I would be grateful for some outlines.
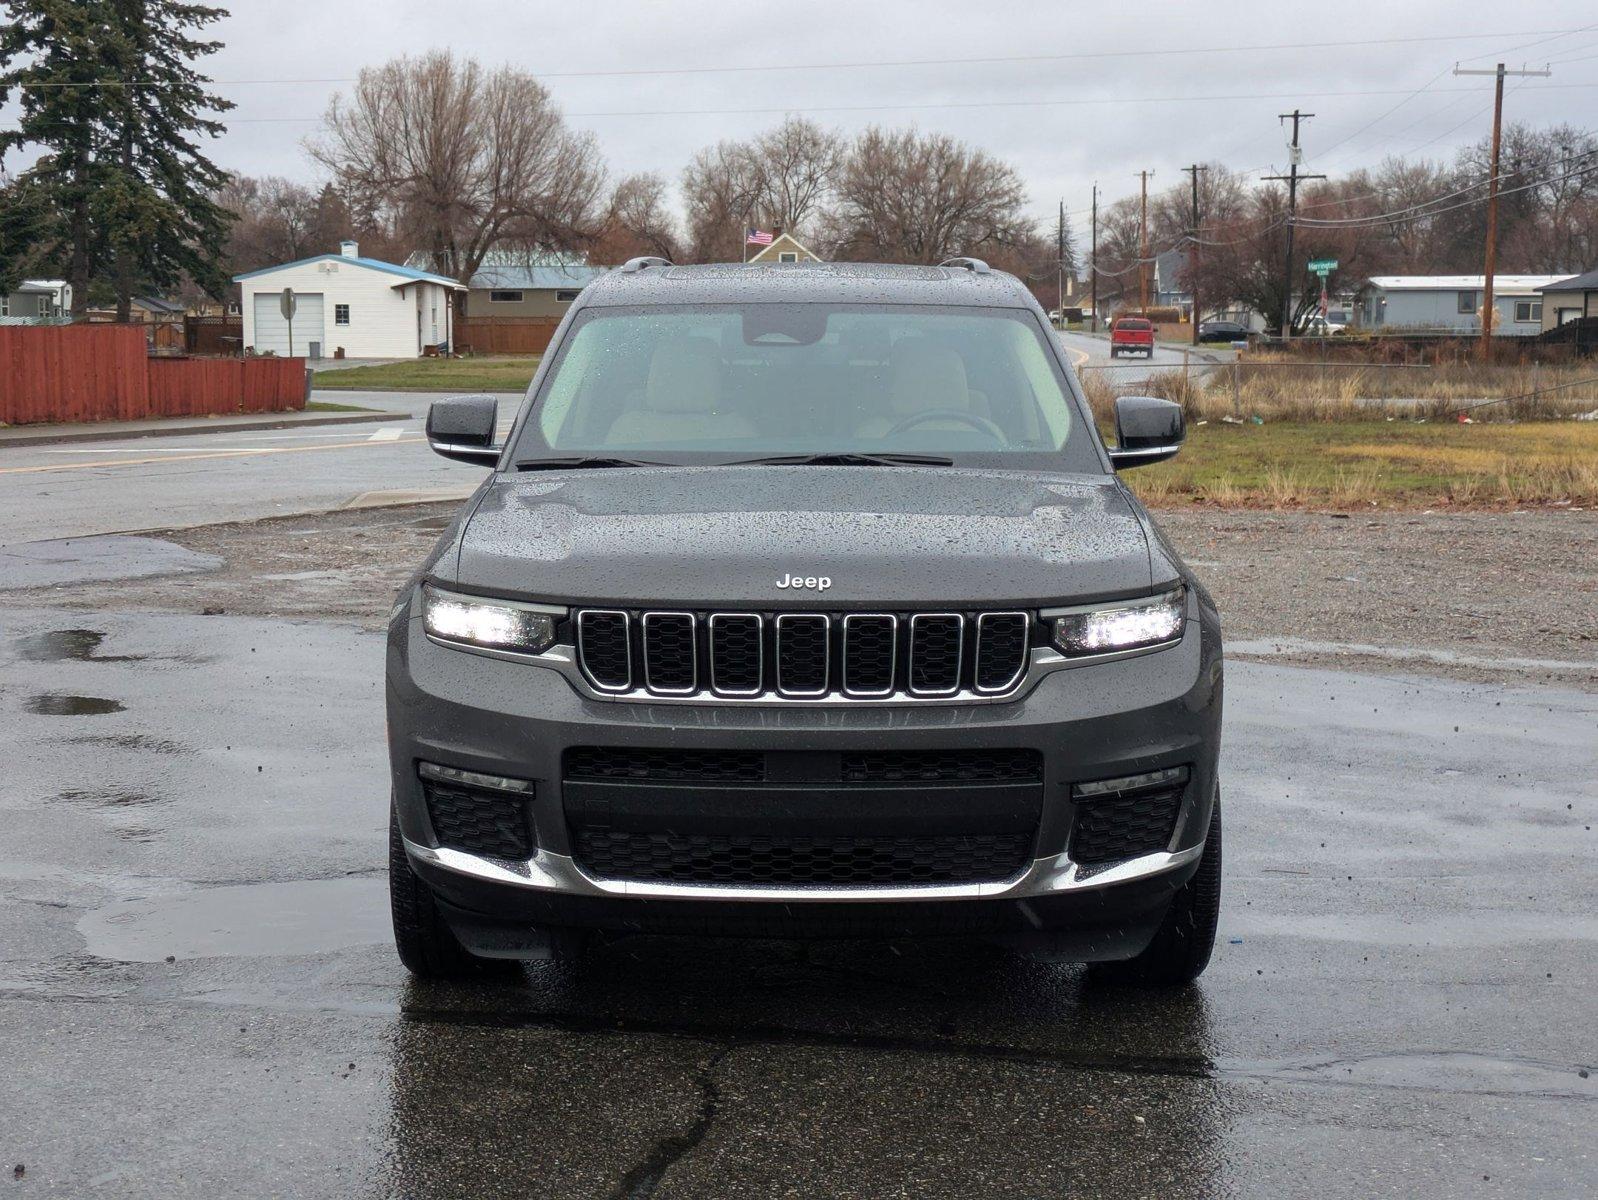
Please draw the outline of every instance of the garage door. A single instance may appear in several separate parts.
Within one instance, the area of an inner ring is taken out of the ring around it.
[[[281,292],[255,294],[254,299],[254,348],[261,353],[270,351],[282,356],[290,355],[290,329],[280,310]],[[298,308],[293,323],[293,353],[298,356],[309,356],[314,345],[320,351],[325,345],[324,310],[324,295],[315,293],[297,293]]]

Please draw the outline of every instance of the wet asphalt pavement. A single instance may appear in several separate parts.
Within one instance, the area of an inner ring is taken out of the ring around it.
[[[1591,1195],[1598,1121],[1597,696],[1230,663],[1224,769],[1228,865],[1217,959],[1196,988],[1172,996],[1092,990],[1076,967],[1036,963],[976,946],[621,940],[572,965],[532,965],[517,985],[423,986],[408,982],[389,944],[383,870],[386,809],[379,636],[347,626],[216,617],[8,609],[0,631],[0,1064],[0,1193],[20,1196],[1516,1196]]]

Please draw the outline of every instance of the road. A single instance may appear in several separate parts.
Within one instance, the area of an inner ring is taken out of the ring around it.
[[[317,395],[319,399],[394,412],[394,422],[317,428],[285,429],[6,448],[0,451],[0,545],[132,530],[169,528],[331,509],[365,498],[369,502],[395,492],[465,496],[483,476],[481,469],[449,462],[425,451],[423,425],[430,394],[332,392]],[[502,428],[513,418],[520,397],[501,397]]]
[[[1207,364],[1228,359],[1232,353],[1229,349],[1207,346],[1200,350],[1192,350],[1160,344],[1156,346],[1151,357],[1147,359],[1134,357],[1110,358],[1108,337],[1062,331],[1059,335],[1062,344],[1076,361],[1077,369],[1104,373],[1116,386],[1123,389],[1157,372],[1180,368],[1188,362],[1196,369],[1199,363]]]
[[[623,940],[571,967],[534,966],[513,986],[422,986],[407,980],[388,943],[383,874],[385,807],[380,637],[343,624],[36,608],[8,612],[0,654],[5,839],[0,844],[0,1160],[21,1172],[16,1196],[851,1196],[1480,1197],[1577,1196],[1591,1185],[1598,1092],[1598,953],[1594,695],[1230,663],[1224,768],[1228,867],[1220,945],[1200,986],[1175,996],[1089,990],[1080,971],[971,947]]]
[[[333,509],[355,502],[373,503],[414,494],[439,498],[468,494],[483,474],[480,469],[443,460],[424,451],[423,422],[432,394],[325,392],[316,398],[393,412],[393,422],[320,428],[287,429],[0,448],[0,545],[119,532],[171,528]],[[1068,332],[1060,336],[1067,349],[1090,370],[1103,370],[1121,387],[1131,386],[1151,372],[1182,365],[1182,351],[1158,347],[1152,360],[1110,360],[1105,340]],[[501,396],[501,428],[507,427],[521,400],[517,395]]]

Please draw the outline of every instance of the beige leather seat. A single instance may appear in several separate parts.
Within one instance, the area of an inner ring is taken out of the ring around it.
[[[632,406],[615,419],[605,439],[609,445],[644,446],[715,441],[753,437],[756,429],[742,416],[717,412],[722,396],[720,349],[707,339],[687,338],[663,342],[654,350],[645,387]]]
[[[984,415],[985,401],[969,388],[964,360],[955,350],[924,338],[911,338],[898,341],[892,349],[888,403],[891,415],[867,418],[856,431],[860,436],[874,438],[885,436],[895,425],[919,413],[953,411]],[[917,431],[938,430],[970,431],[971,426],[960,421],[930,419],[916,426]]]

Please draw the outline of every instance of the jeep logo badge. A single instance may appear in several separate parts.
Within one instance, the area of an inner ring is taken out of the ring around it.
[[[790,574],[784,576],[776,585],[780,589],[796,589],[813,590],[823,592],[829,589],[832,585],[831,577],[797,577]]]

